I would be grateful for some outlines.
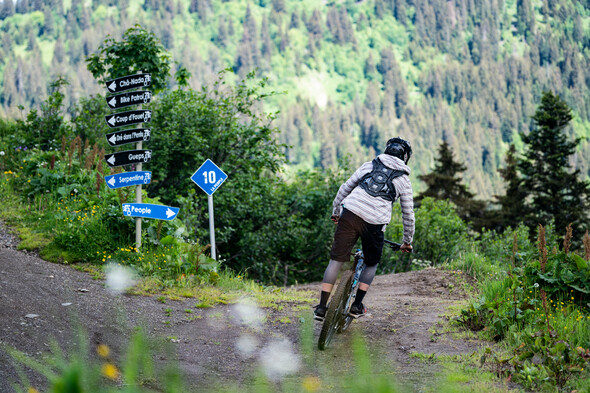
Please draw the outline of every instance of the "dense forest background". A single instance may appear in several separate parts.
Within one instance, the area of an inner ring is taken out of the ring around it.
[[[47,98],[49,84],[60,76],[67,78],[65,105],[73,109],[80,98],[105,93],[87,70],[85,58],[94,52],[109,34],[118,39],[125,30],[137,23],[156,34],[176,62],[171,72],[182,66],[193,74],[188,83],[195,89],[213,82],[222,68],[234,68],[236,80],[257,67],[257,76],[268,77],[270,89],[283,93],[270,98],[267,111],[281,111],[274,124],[280,129],[279,141],[290,146],[286,154],[291,165],[301,167],[330,167],[347,155],[354,165],[381,151],[387,138],[399,135],[409,139],[414,146],[413,179],[433,169],[440,141],[446,141],[458,160],[468,168],[463,175],[468,188],[483,200],[501,192],[505,185],[496,169],[503,167],[509,143],[521,151],[523,144],[520,133],[527,134],[533,125],[531,118],[545,89],[560,95],[573,110],[574,118],[569,131],[571,137],[590,137],[590,25],[590,3],[586,1],[554,0],[367,0],[363,1],[269,0],[126,0],[116,1],[50,0],[0,0],[0,117],[21,118]],[[590,176],[590,143],[583,139],[572,159],[573,167]],[[425,185],[415,180],[415,190],[422,191]]]

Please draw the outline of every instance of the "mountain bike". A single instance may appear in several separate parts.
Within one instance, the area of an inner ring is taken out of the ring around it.
[[[319,335],[318,346],[319,350],[324,350],[330,343],[335,333],[343,333],[349,326],[354,318],[349,315],[349,310],[354,300],[359,283],[360,276],[365,268],[364,257],[363,251],[359,249],[353,254],[354,260],[351,268],[344,271],[328,305],[325,318]],[[402,245],[385,239],[385,244],[395,251],[399,250]]]

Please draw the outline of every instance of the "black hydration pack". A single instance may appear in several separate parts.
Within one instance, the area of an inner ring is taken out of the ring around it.
[[[373,168],[371,172],[363,176],[359,184],[368,194],[374,197],[379,197],[394,202],[397,198],[397,193],[392,181],[394,179],[407,173],[405,171],[395,170],[384,165],[379,158],[375,158],[372,162]]]

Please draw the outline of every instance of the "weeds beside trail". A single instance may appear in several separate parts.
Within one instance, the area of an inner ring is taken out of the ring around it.
[[[481,362],[501,376],[512,379],[535,391],[588,391],[590,387],[590,269],[590,238],[587,231],[583,238],[583,248],[578,250],[579,255],[573,251],[571,226],[564,235],[562,252],[558,250],[559,245],[551,230],[539,226],[536,248],[522,236],[522,232],[515,231],[508,263],[503,266],[493,266],[495,273],[488,276],[484,275],[478,285],[479,297],[462,310],[460,321],[470,329],[481,332],[480,336],[504,343],[506,350],[500,351],[489,349],[482,355]]]

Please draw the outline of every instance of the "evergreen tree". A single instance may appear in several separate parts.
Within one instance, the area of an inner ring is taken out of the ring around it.
[[[484,215],[485,203],[474,199],[474,194],[470,192],[459,174],[468,168],[462,163],[455,161],[452,150],[445,140],[439,146],[438,155],[436,160],[435,167],[431,173],[418,176],[419,179],[426,183],[427,188],[424,192],[420,193],[416,199],[416,203],[418,206],[423,198],[430,197],[440,200],[447,200],[453,203],[456,207],[458,215],[466,221],[471,222],[475,229],[481,229],[481,221]]]
[[[530,194],[530,203],[531,211],[526,218],[527,225],[535,229],[538,223],[545,224],[554,219],[557,233],[563,231],[572,222],[572,226],[577,233],[581,233],[583,225],[588,225],[589,221],[590,201],[590,182],[579,179],[580,171],[571,169],[570,158],[576,151],[580,138],[569,142],[565,131],[573,117],[571,110],[561,98],[551,92],[545,92],[542,97],[541,102],[533,117],[534,126],[528,135],[520,134],[526,146],[523,159],[519,161],[518,168],[523,176],[523,186]]]
[[[16,5],[15,11],[20,14],[24,14],[28,12],[29,6],[29,1],[27,0],[17,0]]]
[[[44,6],[44,25],[42,29],[43,34],[46,35],[52,35],[55,31],[55,25],[53,17],[51,10],[48,6]]]
[[[0,20],[3,20],[13,15],[14,15],[15,10],[14,8],[14,4],[12,0],[4,0],[0,6]]]
[[[506,167],[498,170],[506,185],[506,189],[504,195],[495,195],[495,202],[499,205],[500,209],[496,214],[496,223],[495,228],[502,230],[508,227],[515,228],[518,224],[522,222],[528,208],[525,203],[528,194],[522,184],[522,179],[519,174],[518,167],[518,159],[516,152],[515,146],[513,143],[506,154]],[[490,229],[492,226],[488,226]]]

